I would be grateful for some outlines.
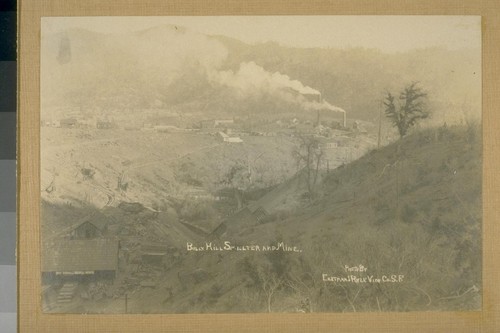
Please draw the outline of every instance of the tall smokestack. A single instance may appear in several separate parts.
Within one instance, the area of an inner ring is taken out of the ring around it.
[[[346,112],[343,112],[343,125],[345,129],[346,127]]]

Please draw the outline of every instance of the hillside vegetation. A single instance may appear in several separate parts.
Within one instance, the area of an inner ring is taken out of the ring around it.
[[[481,268],[481,156],[479,130],[471,126],[424,130],[385,148],[371,153],[357,161],[328,175],[324,182],[324,196],[309,206],[297,211],[293,218],[280,219],[242,232],[238,235],[226,235],[225,239],[242,244],[257,244],[276,243],[276,235],[287,244],[303,249],[301,253],[269,252],[227,253],[211,273],[214,278],[192,287],[188,292],[178,296],[191,305],[180,308],[188,312],[202,311],[207,304],[196,298],[212,289],[218,288],[220,294],[214,302],[219,311],[292,311],[306,307],[306,311],[390,311],[476,309],[480,308]],[[345,266],[363,265],[368,270],[364,273],[354,273],[359,276],[405,275],[402,283],[375,284],[335,283],[322,281],[322,274],[333,276],[346,276]],[[209,270],[207,263],[215,253],[189,254],[187,260],[196,260],[198,267]],[[176,309],[180,303],[174,302],[169,305],[170,310]],[[269,294],[272,289],[272,296],[269,304]]]
[[[296,213],[293,218],[277,219],[264,225],[241,231],[240,235],[226,235],[225,239],[242,244],[257,244],[276,243],[275,236],[280,235],[284,242],[302,249],[302,253],[270,252],[227,253],[214,269],[207,265],[214,253],[188,254],[186,260],[195,260],[197,267],[211,271],[213,279],[192,286],[168,306],[169,311],[204,311],[207,291],[218,290],[216,298],[210,300],[219,311],[324,311],[414,311],[468,309],[472,310],[480,308],[481,268],[481,156],[479,130],[471,126],[425,130],[378,151],[374,151],[357,161],[328,175],[324,182],[324,196]],[[377,284],[334,283],[321,281],[323,273],[333,276],[346,276],[345,265],[351,266],[362,265],[368,269],[365,273],[354,273],[359,276],[405,275],[402,283]]]
[[[311,202],[304,201],[302,206],[287,214],[272,214],[259,225],[230,229],[219,238],[194,234],[183,226],[172,213],[156,215],[149,213],[146,221],[133,214],[118,215],[116,208],[105,209],[105,213],[127,228],[152,225],[163,225],[176,231],[175,242],[155,231],[156,240],[176,248],[170,262],[162,266],[143,266],[142,270],[156,285],[155,289],[131,287],[124,276],[115,282],[114,289],[129,288],[129,311],[185,313],[212,312],[318,312],[385,311],[478,310],[481,305],[481,145],[478,127],[471,125],[422,130],[386,147],[371,152],[360,159],[323,176],[319,197]],[[239,251],[188,251],[187,243],[203,248],[208,242],[223,249],[226,243],[241,247]],[[108,300],[91,305],[90,311],[112,311],[123,308],[119,300]],[[328,280],[328,277],[349,278],[349,276],[361,279],[387,278],[391,282],[377,283]],[[280,242],[293,251],[263,251],[266,245],[279,247]],[[347,271],[346,267],[364,267],[364,271]],[[266,193],[287,196],[282,185],[280,191]],[[287,183],[296,186],[301,178]],[[251,245],[260,247],[260,251],[250,250]]]

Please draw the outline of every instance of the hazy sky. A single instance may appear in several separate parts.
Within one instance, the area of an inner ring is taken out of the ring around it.
[[[300,47],[320,47],[343,48],[356,47],[377,48],[386,52],[396,52],[425,47],[442,46],[452,49],[481,48],[481,16],[215,16],[182,17],[176,16],[154,17],[50,17],[42,18],[42,34],[48,34],[76,27],[104,33],[117,33],[141,30],[165,24],[179,25],[204,34],[217,34],[232,37],[251,44],[260,42],[275,41],[282,45]]]

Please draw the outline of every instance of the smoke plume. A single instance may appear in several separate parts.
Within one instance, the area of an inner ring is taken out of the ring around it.
[[[257,94],[271,94],[279,98],[299,105],[306,110],[318,110],[325,109],[333,111],[345,113],[343,109],[332,105],[325,101],[320,102],[316,101],[311,101],[309,96],[313,96],[315,100],[322,94],[315,89],[305,85],[300,81],[292,79],[287,75],[276,72],[272,73],[266,70],[252,61],[241,63],[238,71],[235,72],[231,70],[225,71],[212,71],[210,75],[210,79],[224,86],[230,87],[234,89],[240,97],[244,97]]]
[[[56,103],[66,98],[78,105],[86,101],[102,101],[109,100],[109,105],[113,105],[117,101],[128,101],[126,105],[140,104],[143,99],[151,101],[166,93],[175,94],[183,79],[187,85],[200,82],[204,77],[211,86],[229,87],[237,97],[244,99],[248,97],[267,97],[297,105],[305,110],[327,109],[342,112],[343,110],[324,101],[320,101],[321,92],[281,73],[268,71],[252,61],[241,63],[238,70],[221,70],[227,59],[229,51],[223,43],[214,38],[176,26],[169,25],[157,27],[131,34],[103,34],[80,29],[71,29],[59,34],[49,35],[42,34],[42,100],[44,104]],[[66,46],[72,57],[61,61],[61,45]]]
[[[271,73],[266,70],[252,61],[252,62],[241,63],[239,70],[235,73],[231,70],[218,72],[215,78],[219,83],[228,86],[241,90],[241,92],[266,91],[276,92],[276,91],[288,88],[301,94],[319,95],[320,92],[310,87],[303,85],[300,81],[290,79],[290,77],[279,72]]]
[[[323,101],[321,102],[306,102],[304,105],[305,108],[309,110],[328,110],[336,112],[345,113],[347,112],[343,109],[339,107],[332,105],[328,102],[327,101]]]

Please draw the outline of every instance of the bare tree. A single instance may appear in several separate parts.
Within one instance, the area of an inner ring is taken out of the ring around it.
[[[299,138],[300,142],[299,146],[295,148],[292,152],[293,156],[297,163],[298,168],[303,167],[305,171],[309,196],[313,199],[315,192],[315,187],[317,180],[319,171],[319,167],[323,158],[323,150],[321,149],[319,139],[313,136],[306,136],[300,135]]]
[[[272,298],[274,294],[281,286],[283,282],[282,279],[281,279],[276,276],[272,274],[273,275],[265,275],[261,276],[262,282],[262,288],[266,296],[267,302],[267,308],[269,313],[272,312]]]
[[[401,138],[405,136],[410,128],[416,124],[416,122],[422,119],[428,118],[429,114],[426,104],[427,94],[422,88],[418,87],[418,82],[413,82],[405,87],[398,97],[399,101],[396,101],[396,97],[388,91],[383,102],[385,109],[385,114],[397,128]]]
[[[243,207],[244,196],[244,191],[248,189],[251,183],[251,172],[248,166],[243,164],[242,162],[238,162],[231,166],[220,182],[224,186],[231,188],[238,205],[238,210]]]

